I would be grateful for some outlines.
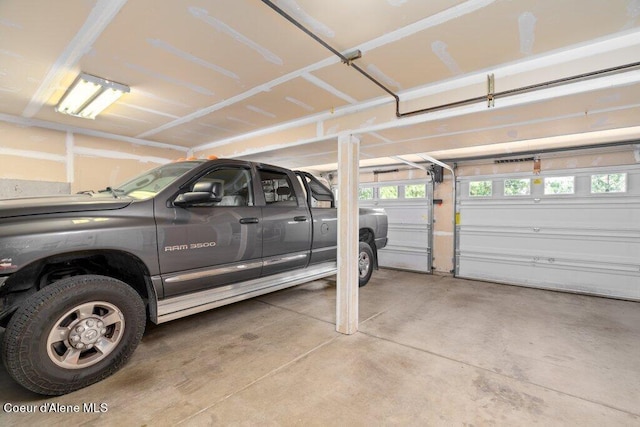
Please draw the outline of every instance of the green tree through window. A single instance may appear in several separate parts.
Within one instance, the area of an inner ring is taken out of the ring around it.
[[[566,176],[564,177],[548,177],[544,179],[544,195],[563,194],[574,194],[574,176]]]
[[[426,196],[426,188],[425,184],[417,184],[413,185],[406,185],[405,188],[405,198],[425,198]]]
[[[398,187],[396,186],[386,186],[384,187],[380,187],[379,190],[379,195],[380,199],[397,199],[398,197]]]
[[[373,188],[367,187],[361,187],[363,188],[359,188],[359,199],[362,200],[369,200],[373,199]]]
[[[469,185],[469,196],[473,197],[492,196],[492,181],[487,180],[485,181],[471,181]]]
[[[591,176],[591,192],[594,193],[626,192],[626,173],[616,173],[614,174],[599,174]]]
[[[504,196],[511,196],[530,195],[530,185],[531,187],[530,179],[506,179],[504,182]]]

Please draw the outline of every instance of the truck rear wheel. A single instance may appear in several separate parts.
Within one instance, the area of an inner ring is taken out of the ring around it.
[[[112,374],[125,364],[141,340],[146,322],[146,311],[141,298],[136,291],[121,281],[109,277],[93,275],[82,275],[67,278],[54,283],[27,298],[12,318],[6,329],[2,350],[3,360],[9,374],[24,387],[37,393],[48,395],[62,395],[90,385],[103,379]]]
[[[373,251],[370,245],[366,242],[361,241],[359,244],[358,271],[359,275],[359,287],[365,286],[369,281],[371,277],[373,271],[374,263],[374,256]]]

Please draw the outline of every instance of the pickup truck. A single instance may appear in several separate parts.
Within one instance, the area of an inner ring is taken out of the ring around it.
[[[1,352],[7,372],[21,385],[39,394],[60,395],[88,386],[114,373],[128,360],[141,339],[148,319],[157,324],[335,274],[337,246],[337,216],[333,192],[311,174],[253,162],[220,159],[174,162],[149,171],[117,187],[74,195],[0,200],[0,326],[5,328]],[[387,218],[383,210],[359,209],[359,286],[366,285],[377,263],[377,250],[387,244]]]

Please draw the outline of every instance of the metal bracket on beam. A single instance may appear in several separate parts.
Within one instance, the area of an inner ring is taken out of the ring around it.
[[[489,108],[494,107],[495,103],[494,104],[495,96],[495,81],[494,74],[491,74],[487,75],[487,107]]]
[[[362,52],[358,49],[355,50],[344,54],[344,58],[341,62],[349,66],[351,66],[352,62],[362,57]]]

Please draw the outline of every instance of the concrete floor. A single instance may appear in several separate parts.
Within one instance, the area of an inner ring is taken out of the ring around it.
[[[213,425],[335,425],[339,426],[404,425],[591,425],[640,426],[640,304],[634,303],[381,269],[360,293],[360,333],[348,337],[335,332],[335,284],[329,280],[316,282],[158,326],[150,325],[130,364],[105,381],[66,396],[44,399],[17,386],[0,366],[0,404],[41,404],[48,401],[62,404],[107,403],[108,412],[100,414],[6,414],[0,409],[0,425]]]

